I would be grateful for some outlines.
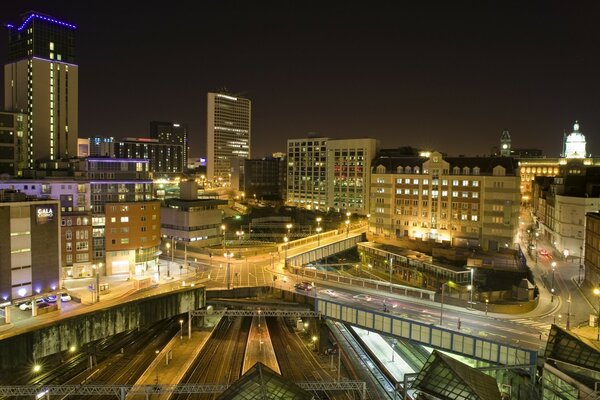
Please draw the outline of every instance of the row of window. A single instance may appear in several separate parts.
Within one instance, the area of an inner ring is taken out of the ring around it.
[[[86,217],[77,217],[75,221],[77,226],[85,225],[89,225],[89,219]],[[61,220],[61,226],[72,226],[73,224],[73,220],[72,218],[62,217]]]
[[[128,223],[129,221],[129,216],[123,216],[121,217],[120,218],[120,222],[123,223]],[[140,216],[140,221],[144,222],[147,221],[147,216]],[[111,217],[111,223],[116,223],[117,221],[117,217]],[[154,214],[151,217],[152,220],[156,220],[158,215]]]
[[[479,198],[479,192],[473,192],[461,191],[463,192],[455,191],[451,191],[452,197],[473,198]],[[401,194],[408,195],[419,196],[419,189],[396,189],[396,195],[403,195]],[[439,190],[431,190],[431,197],[435,198],[439,197]],[[429,189],[425,189],[421,191],[421,196],[429,196]],[[441,190],[441,197],[448,197],[448,190]]]

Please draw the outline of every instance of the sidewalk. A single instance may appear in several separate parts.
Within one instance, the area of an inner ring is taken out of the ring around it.
[[[143,385],[166,384],[170,385],[180,383],[186,373],[212,334],[215,326],[219,323],[220,317],[211,319],[210,328],[204,328],[192,332],[191,338],[189,338],[184,326],[183,338],[177,335],[158,353],[155,359],[137,381],[134,386]],[[153,399],[168,400],[171,396],[171,392],[158,395],[153,395]],[[126,399],[146,399],[146,395],[128,395]]]

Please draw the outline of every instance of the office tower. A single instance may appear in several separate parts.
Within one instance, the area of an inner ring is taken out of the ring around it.
[[[288,145],[287,203],[298,206],[318,210],[325,210],[332,209],[339,212],[343,210],[366,215],[369,211],[369,193],[371,160],[375,157],[379,146],[377,140],[369,138],[351,139],[336,139],[313,137],[302,139],[289,139]]]
[[[152,121],[150,124],[150,138],[158,140],[161,144],[177,145],[182,146],[183,152],[183,156],[177,155],[182,160],[171,160],[171,163],[178,165],[181,164],[183,169],[187,164],[188,157],[189,153],[188,132],[187,124],[170,122]],[[167,157],[173,157],[172,155]]]
[[[74,39],[76,26],[36,12],[28,12],[20,24],[14,25],[7,24],[8,32],[8,62],[4,67],[4,78],[5,88],[4,92],[5,106],[8,111],[23,112],[27,114],[30,121],[27,134],[28,150],[28,167],[32,169],[34,160],[57,160],[77,156],[78,118],[78,67],[75,63],[75,52]]]
[[[251,148],[251,100],[219,93],[208,93],[207,110],[207,180],[222,183],[229,183],[231,170],[231,160],[235,158],[250,158]]]

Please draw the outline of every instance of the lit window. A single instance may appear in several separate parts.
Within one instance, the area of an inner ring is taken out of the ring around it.
[[[49,42],[49,50],[54,51],[54,42]]]
[[[124,216],[120,218],[120,220],[122,223],[125,222],[129,222],[129,220],[128,216]]]

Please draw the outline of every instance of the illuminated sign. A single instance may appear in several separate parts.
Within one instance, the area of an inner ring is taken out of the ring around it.
[[[54,221],[54,214],[55,216],[54,206],[51,206],[48,205],[44,206],[37,206],[36,209],[36,223],[39,224],[45,224],[50,223]]]

